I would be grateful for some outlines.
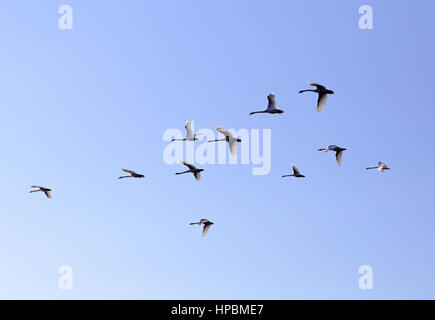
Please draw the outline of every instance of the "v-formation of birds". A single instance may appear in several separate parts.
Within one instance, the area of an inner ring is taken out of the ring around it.
[[[318,94],[316,111],[320,113],[324,110],[328,95],[334,94],[334,91],[328,89],[324,86],[320,84],[312,82],[307,82],[311,86],[316,87],[316,89],[312,89],[300,90],[299,93],[310,92],[314,92]],[[216,125],[216,130],[225,136],[225,138],[207,141],[214,142],[224,141],[228,143],[231,155],[235,156],[237,153],[237,144],[241,139],[234,137],[228,130]],[[252,112],[248,115],[252,115],[261,113],[278,114],[282,115],[284,111],[277,108],[275,93],[271,93],[267,96],[268,104],[265,110]],[[332,145],[317,150],[326,152],[331,151],[335,152],[337,165],[341,167],[343,152],[348,149],[333,145]],[[201,178],[201,173],[204,169],[197,168],[193,165],[181,160],[181,164],[186,166],[189,170],[175,173],[176,175],[180,175],[188,173],[192,173],[195,179],[199,181]],[[177,141],[198,141],[198,134],[194,134],[191,125],[192,121],[188,120],[185,125],[186,135],[185,139],[172,139],[172,142]],[[198,222],[193,222],[189,225],[203,225],[202,235],[204,238],[213,223],[206,219],[202,219]],[[44,192],[47,198],[52,198],[51,189],[40,186],[32,185],[29,187],[34,188],[30,193],[39,192]],[[123,171],[129,174],[121,177],[120,175],[119,179],[130,178],[144,178],[145,176],[129,169],[121,168],[122,172]],[[291,177],[300,178],[306,178],[300,172],[296,165],[292,164],[293,173],[284,175],[281,178]],[[377,166],[367,167],[367,170],[375,169],[382,173],[386,170],[390,170],[386,164],[379,161]]]

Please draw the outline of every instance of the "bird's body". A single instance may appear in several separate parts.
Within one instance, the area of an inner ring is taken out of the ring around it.
[[[300,90],[299,93],[309,92],[313,92],[318,93],[317,110],[320,114],[323,110],[326,104],[328,94],[334,94],[334,91],[328,89],[324,86],[320,84],[312,82],[308,82],[309,86],[314,86],[317,88],[315,89]]]
[[[189,223],[191,224],[189,225],[194,225],[196,224],[200,226],[200,225],[204,225],[202,235],[202,237],[206,237],[205,236],[210,228],[214,223],[206,219],[202,219],[198,222]]]
[[[179,161],[190,169],[183,172],[179,172],[175,174],[178,175],[188,173],[193,173],[195,179],[199,181],[201,177],[200,172],[204,171],[204,169],[199,169],[194,166],[193,165],[188,163],[184,161]]]
[[[335,145],[330,145],[325,148],[318,149],[318,151],[321,151],[328,152],[329,150],[337,152],[336,153],[336,159],[338,166],[341,166],[342,162],[342,157],[343,151],[347,150],[346,148],[342,148]]]
[[[196,137],[201,134],[194,134],[192,128],[191,129],[192,121],[193,120],[188,120],[185,125],[186,135],[187,136],[183,139],[172,139],[172,143],[174,141],[195,141],[200,140]]]
[[[144,175],[140,174],[137,173],[131,170],[125,169],[126,168],[121,168],[121,170],[125,172],[130,173],[130,175],[125,176],[121,176],[117,179],[130,178],[144,178]]]
[[[287,175],[283,175],[282,178],[289,177],[293,177],[291,176],[298,178],[304,178],[305,176],[301,174],[300,173],[298,169],[294,163],[292,166],[293,170],[293,174]]]
[[[251,115],[259,113],[279,114],[281,114],[281,116],[284,112],[283,110],[279,109],[276,108],[276,102],[274,93],[270,93],[267,97],[268,101],[268,105],[266,109],[262,111],[258,111],[252,112],[249,114]]]
[[[367,167],[366,170],[375,169],[376,169],[382,173],[384,173],[385,170],[390,170],[386,164],[381,162],[378,162],[378,166],[374,167]]]
[[[221,133],[226,137],[221,139],[210,140],[207,142],[213,142],[224,141],[228,142],[231,155],[233,155],[233,156],[237,154],[237,142],[241,142],[242,140],[238,138],[236,138],[227,130],[219,126],[215,126],[216,130]]]
[[[48,198],[52,198],[51,189],[40,186],[32,185],[29,186],[32,188],[36,188],[39,190],[32,190],[28,193],[40,192],[44,192],[47,197]]]

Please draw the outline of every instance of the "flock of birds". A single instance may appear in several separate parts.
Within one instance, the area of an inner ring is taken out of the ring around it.
[[[317,112],[321,113],[325,107],[328,95],[334,94],[334,91],[328,89],[324,86],[320,84],[312,82],[307,82],[311,86],[316,87],[316,89],[308,89],[299,91],[299,93],[310,92],[314,92],[318,94],[317,107]],[[234,137],[228,130],[216,125],[216,130],[225,136],[221,139],[210,140],[207,142],[217,142],[224,141],[228,143],[231,155],[235,156],[237,153],[237,143],[241,142],[241,139]],[[268,105],[266,109],[262,111],[253,111],[249,115],[261,113],[278,114],[282,115],[284,111],[276,107],[276,102],[274,93],[270,93],[267,97],[268,101]],[[180,161],[180,163],[186,166],[189,170],[175,173],[176,175],[180,175],[188,173],[192,173],[195,179],[199,181],[201,178],[201,172],[205,170],[197,167],[185,161]],[[335,152],[336,161],[339,167],[341,166],[343,153],[348,149],[332,145],[317,150],[326,152],[331,151]],[[188,120],[185,125],[186,137],[182,139],[172,139],[172,142],[177,141],[199,141],[198,134],[193,133],[191,120]],[[198,222],[193,222],[189,225],[203,225],[202,235],[204,238],[213,223],[206,219],[202,219]],[[45,187],[34,185],[29,186],[34,189],[29,193],[40,192],[44,192],[47,198],[52,198],[51,189]],[[144,178],[144,174],[139,174],[132,170],[122,168],[120,169],[130,175],[120,176],[119,179],[130,178]],[[290,177],[301,178],[305,178],[298,169],[295,164],[292,164],[293,172],[292,174],[283,175],[282,178]],[[379,161],[377,166],[367,167],[366,170],[370,170],[375,169],[382,173],[386,170],[390,170],[386,164]]]

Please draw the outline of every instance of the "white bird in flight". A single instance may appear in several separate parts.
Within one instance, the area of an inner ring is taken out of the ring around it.
[[[125,176],[121,176],[117,179],[130,178],[144,178],[144,175],[140,174],[137,173],[131,170],[125,169],[126,168],[121,168],[121,170],[125,172],[130,173],[130,175]]]
[[[338,166],[341,166],[342,162],[342,159],[343,151],[347,150],[346,148],[342,148],[335,145],[330,145],[325,148],[319,149],[317,150],[319,151],[323,151],[327,152],[330,150],[335,151],[336,153],[336,159]]]
[[[186,135],[187,136],[183,139],[172,139],[172,143],[174,141],[195,141],[200,140],[196,137],[199,135],[202,135],[200,134],[194,134],[192,128],[191,129],[192,121],[193,120],[188,120],[185,125]]]
[[[195,179],[199,181],[201,177],[200,172],[204,171],[204,169],[199,169],[194,166],[193,165],[188,163],[184,161],[179,161],[190,169],[188,170],[183,172],[179,172],[175,174],[178,175],[188,173],[193,173],[195,178]]]
[[[202,219],[198,222],[189,223],[191,224],[189,225],[194,225],[196,224],[200,226],[202,224],[204,225],[202,235],[202,237],[205,237],[208,232],[208,231],[210,228],[214,223],[206,219]]]
[[[274,93],[270,93],[267,97],[268,101],[268,105],[266,110],[260,111],[251,112],[249,115],[252,115],[258,113],[264,113],[277,114],[281,114],[281,116],[284,112],[283,110],[279,109],[276,108],[276,102]]]
[[[381,162],[378,162],[378,166],[374,167],[367,167],[366,170],[375,169],[376,169],[382,173],[384,173],[385,170],[390,170],[390,168],[388,168],[386,164]]]
[[[51,189],[40,186],[32,185],[29,186],[32,188],[37,188],[37,190],[33,190],[28,193],[40,192],[44,192],[47,197],[48,198],[52,198]]]
[[[300,173],[298,169],[295,164],[292,164],[293,172],[293,174],[287,175],[283,175],[282,178],[289,177],[294,176],[292,177],[300,178],[304,178],[305,176],[301,174]]]
[[[324,86],[320,84],[312,82],[308,82],[309,86],[314,86],[317,88],[313,90],[312,89],[304,90],[299,91],[299,93],[308,92],[314,92],[318,93],[317,110],[317,112],[321,113],[326,105],[327,97],[328,94],[334,94],[334,91],[328,89]]]
[[[237,142],[241,142],[242,140],[238,138],[236,138],[227,130],[219,126],[215,126],[216,130],[221,133],[225,136],[225,138],[213,140],[209,140],[208,142],[212,142],[225,141],[229,143],[229,147],[231,155],[233,155],[233,156],[237,154]]]

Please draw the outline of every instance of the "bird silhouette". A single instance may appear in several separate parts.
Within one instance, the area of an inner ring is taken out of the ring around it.
[[[203,224],[204,225],[202,235],[202,237],[205,237],[208,232],[208,231],[210,228],[214,223],[206,219],[202,219],[198,222],[194,222],[189,224],[191,225],[195,225],[195,224],[199,225],[199,226]]]
[[[323,151],[328,152],[329,150],[337,152],[336,153],[336,159],[338,166],[341,166],[342,162],[342,159],[343,151],[347,150],[346,148],[342,148],[335,145],[330,145],[325,148],[318,149],[318,151]]]
[[[378,162],[378,166],[374,167],[367,167],[366,170],[375,169],[376,169],[382,173],[384,173],[385,170],[390,170],[390,168],[388,168],[386,164],[381,162]]]
[[[285,175],[282,176],[282,178],[289,177],[294,176],[292,177],[300,178],[304,178],[305,176],[301,174],[300,173],[298,169],[295,164],[292,164],[293,172],[293,174]]]
[[[200,134],[194,134],[192,128],[191,129],[192,121],[193,120],[188,120],[185,125],[186,135],[187,136],[183,139],[172,139],[172,143],[174,141],[195,141],[200,140],[196,137],[199,135],[202,135]]]
[[[309,92],[314,92],[318,93],[317,108],[317,112],[321,113],[323,110],[326,104],[328,94],[334,94],[334,91],[328,89],[324,86],[320,84],[312,82],[307,83],[311,86],[315,86],[316,88],[317,89],[313,89],[302,90],[298,92],[300,93]]]
[[[231,155],[233,155],[233,156],[237,154],[237,142],[241,142],[242,140],[238,138],[236,138],[227,130],[219,126],[215,126],[216,130],[221,133],[226,137],[221,139],[210,140],[207,142],[213,142],[224,141],[228,142]]]
[[[199,169],[194,166],[193,165],[188,163],[184,161],[179,161],[190,169],[188,170],[183,172],[179,172],[175,174],[178,175],[188,173],[193,173],[195,179],[199,181],[201,178],[200,172],[204,171],[204,169]]]
[[[140,174],[137,173],[131,170],[125,169],[126,168],[121,168],[121,170],[125,172],[130,173],[130,175],[125,176],[121,176],[117,179],[130,178],[144,178],[144,175]]]
[[[40,186],[32,185],[29,186],[32,188],[37,188],[37,190],[28,191],[30,192],[28,193],[40,192],[44,192],[47,197],[48,198],[52,198],[51,189]]]
[[[282,115],[284,112],[283,110],[279,109],[276,108],[276,102],[274,93],[270,93],[267,97],[268,101],[268,105],[266,109],[262,111],[258,111],[252,112],[248,115],[252,115],[258,113],[280,114]]]

